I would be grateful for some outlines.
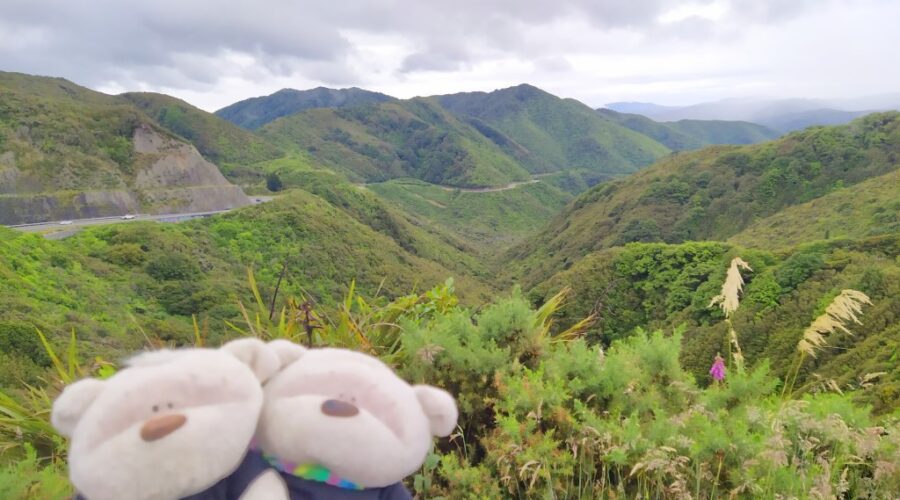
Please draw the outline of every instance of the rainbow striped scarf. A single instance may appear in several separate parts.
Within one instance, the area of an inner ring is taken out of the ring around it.
[[[257,450],[265,460],[273,467],[281,472],[307,480],[325,483],[332,486],[350,490],[361,490],[365,489],[363,486],[339,477],[323,466],[314,464],[298,464],[280,459],[279,457]]]

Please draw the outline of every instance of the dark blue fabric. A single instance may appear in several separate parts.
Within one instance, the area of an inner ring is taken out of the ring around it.
[[[186,497],[182,500],[237,500],[255,479],[267,470],[272,469],[258,453],[249,452],[234,472],[205,491]],[[74,500],[89,500],[82,496],[76,495]]]

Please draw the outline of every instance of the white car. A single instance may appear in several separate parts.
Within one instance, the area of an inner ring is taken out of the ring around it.
[[[133,215],[125,215],[120,218],[123,220],[131,220],[135,218],[137,216]]]
[[[59,225],[69,225],[73,224],[73,221],[69,220],[59,221]]]

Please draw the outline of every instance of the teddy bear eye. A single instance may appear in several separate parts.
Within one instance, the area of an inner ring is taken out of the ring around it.
[[[152,407],[152,411],[154,412],[158,412],[159,408],[158,405],[153,405]]]
[[[173,407],[173,403],[169,402],[168,404],[167,402],[167,407],[170,409],[174,408]]]

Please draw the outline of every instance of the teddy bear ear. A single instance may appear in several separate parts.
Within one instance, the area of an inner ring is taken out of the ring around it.
[[[54,428],[64,436],[70,437],[82,416],[105,388],[105,383],[100,380],[89,378],[73,383],[66,387],[53,403],[51,415],[51,422]]]
[[[307,349],[299,345],[284,339],[278,339],[269,342],[268,345],[277,355],[280,361],[280,367],[283,369],[304,355],[307,351]]]
[[[420,404],[429,420],[430,428],[432,434],[439,437],[444,437],[449,435],[457,425],[458,411],[454,398],[445,391],[431,386],[423,385],[416,385],[413,388]]]
[[[268,344],[256,338],[243,338],[228,342],[222,346],[222,349],[231,354],[249,367],[260,381],[264,382],[278,371],[280,367],[279,359],[274,350],[270,348]]]

